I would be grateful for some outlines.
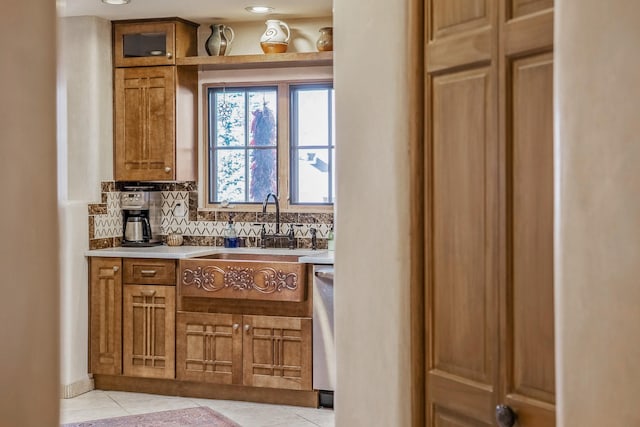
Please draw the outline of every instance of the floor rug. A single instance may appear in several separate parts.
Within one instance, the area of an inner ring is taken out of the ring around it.
[[[236,423],[208,407],[196,407],[191,408],[166,411],[135,415],[96,420],[77,423],[64,424],[62,427],[241,427]]]

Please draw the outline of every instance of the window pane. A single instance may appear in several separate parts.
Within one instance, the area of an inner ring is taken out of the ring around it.
[[[335,185],[334,180],[334,149],[335,145],[334,106],[334,91],[331,84],[316,84],[312,85],[296,85],[291,88],[292,105],[291,120],[291,193],[290,197],[292,203],[317,204],[329,204],[333,203]]]
[[[328,103],[329,99],[327,89],[324,88],[320,89],[306,89],[297,91],[297,145],[302,146],[326,146],[330,144],[328,123],[329,109]]]
[[[208,89],[209,98],[208,111],[210,122],[209,132],[210,150],[209,180],[212,191],[210,203],[228,201],[232,203],[261,203],[268,192],[277,192],[277,87],[221,87]],[[254,150],[253,147],[271,147],[264,150]]]
[[[249,170],[249,201],[253,202],[262,203],[269,192],[277,194],[277,159],[276,148],[272,149],[257,149],[249,150],[250,167]]]
[[[246,184],[245,175],[245,149],[218,150],[217,154],[216,171],[216,196],[215,203],[226,200],[230,202],[241,202],[245,201],[245,188]]]
[[[227,90],[222,91],[218,90],[215,94],[216,138],[216,146],[245,146],[245,140],[246,118],[245,115],[245,99],[244,92],[240,92]]]
[[[296,161],[297,163],[297,181],[294,183],[297,188],[297,203],[331,203],[329,192],[329,170],[330,172],[328,157],[329,149],[302,149],[297,151]]]
[[[252,138],[255,139],[255,144],[249,144],[262,146],[269,145],[276,146],[277,124],[277,93],[274,89],[270,91],[248,92],[248,101],[250,114]]]

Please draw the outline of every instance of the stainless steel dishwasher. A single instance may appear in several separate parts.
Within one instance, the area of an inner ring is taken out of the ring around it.
[[[336,377],[336,363],[334,329],[334,265],[314,265],[313,302],[313,388],[319,391],[320,407],[333,407],[333,393],[335,389]]]

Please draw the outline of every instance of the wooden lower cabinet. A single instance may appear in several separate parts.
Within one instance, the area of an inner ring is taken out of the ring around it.
[[[223,384],[228,384],[298,390],[312,390],[312,356],[311,352],[312,338],[311,319],[307,318],[211,313],[186,313],[180,312],[177,316],[177,359],[176,374],[178,379]]]
[[[93,374],[121,375],[122,371],[122,281],[121,276],[122,262],[120,258],[94,258],[90,259],[90,344],[90,369]]]
[[[187,313],[179,312],[177,316],[176,333],[176,344],[177,358],[176,377],[181,380],[200,381],[221,384],[242,384],[242,333],[240,327],[242,320],[242,315],[221,314],[213,313]]]
[[[159,378],[175,378],[175,286],[145,285],[132,285],[124,284],[123,307],[123,367],[124,375],[131,376]]]
[[[263,316],[245,316],[243,318],[243,369],[244,385],[262,387],[308,390],[312,389],[312,326],[311,319],[307,318]]]

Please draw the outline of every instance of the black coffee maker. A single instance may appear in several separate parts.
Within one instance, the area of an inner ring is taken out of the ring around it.
[[[123,237],[122,246],[153,246],[161,244],[159,237],[160,231],[160,212],[161,194],[157,191],[126,191],[121,193],[121,206],[123,218]]]

